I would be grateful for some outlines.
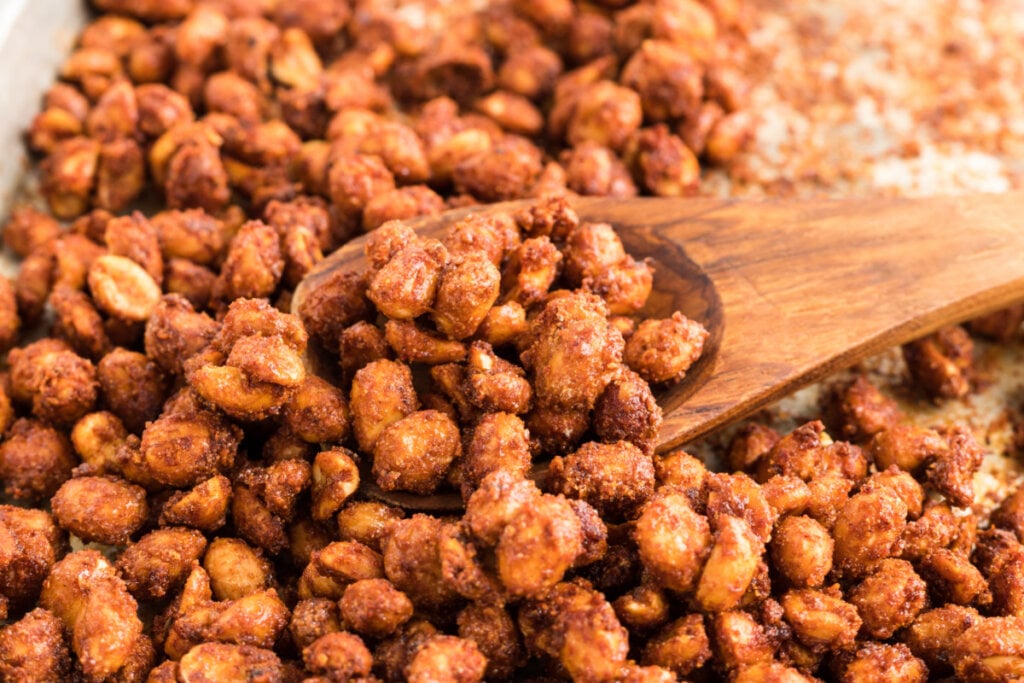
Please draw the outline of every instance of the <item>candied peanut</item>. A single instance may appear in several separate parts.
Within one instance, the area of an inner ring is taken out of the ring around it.
[[[646,40],[624,66],[621,78],[622,84],[637,91],[646,119],[653,122],[693,116],[698,109],[704,95],[703,70],[699,63],[684,48],[670,42],[661,40]]]
[[[227,512],[231,497],[231,488],[229,480],[222,475],[217,475],[199,483],[189,491],[175,493],[162,507],[160,515],[160,525],[179,524],[208,532],[216,530],[225,524]]]
[[[521,419],[511,413],[498,412],[485,414],[475,426],[471,436],[466,442],[460,463],[464,492],[478,487],[487,475],[494,471],[501,470],[509,473],[514,477],[525,477],[530,467],[531,459],[527,430]]]
[[[63,285],[58,285],[51,294],[49,302],[54,311],[55,318],[52,331],[54,336],[68,342],[74,350],[84,356],[95,359],[104,355],[110,346],[101,317],[86,294]],[[11,291],[11,311],[16,315],[16,306],[14,300],[13,291]],[[0,296],[4,288],[0,284]]]
[[[313,501],[312,515],[315,520],[325,520],[334,515],[357,489],[360,481],[358,468],[352,453],[346,449],[340,447],[318,453],[312,466],[312,489],[311,493]]]
[[[850,498],[839,512],[833,532],[835,545],[834,560],[837,570],[852,576],[861,576],[872,570],[882,560],[898,550],[898,543],[906,524],[907,507],[901,498],[889,489],[881,488],[874,491],[860,493]]]
[[[379,437],[386,427],[417,410],[418,402],[413,384],[411,371],[408,366],[398,362],[382,359],[368,364],[355,373],[352,383],[349,405],[351,410],[353,433],[362,450],[372,452]]]
[[[46,609],[39,607],[29,612],[19,620],[8,624],[0,630],[0,676],[5,680],[65,680],[69,677],[71,668],[71,657],[62,632],[63,625],[59,619]]]
[[[623,354],[624,362],[648,382],[656,383],[682,380],[689,368],[700,356],[709,333],[699,322],[690,320],[677,310],[669,319],[643,321],[626,342]]]
[[[692,509],[688,497],[681,493],[669,491],[657,495],[644,506],[636,523],[634,534],[640,557],[646,570],[662,585],[672,590],[687,592],[695,587],[706,560],[712,549],[713,540],[707,520]]]
[[[942,601],[959,605],[967,605],[975,602],[983,604],[991,601],[988,585],[980,571],[965,557],[948,549],[936,549],[921,560],[918,569],[933,595],[942,596]]]
[[[118,451],[125,443],[128,436],[128,432],[119,418],[110,412],[102,411],[86,414],[72,428],[70,439],[76,454],[97,473],[106,473],[117,472],[119,468]]]
[[[351,680],[369,674],[373,661],[371,654],[358,636],[344,632],[334,632],[323,635],[303,649],[303,660],[307,668],[314,673],[323,674],[331,680]]]
[[[913,656],[907,647],[902,644],[888,645],[880,643],[866,643],[858,649],[844,662],[839,680],[845,683],[857,683],[871,681],[882,681],[895,680],[910,683],[922,683],[928,679],[929,670],[921,660]]]
[[[119,417],[130,431],[140,433],[146,424],[158,416],[167,393],[167,379],[158,365],[141,353],[118,348],[103,356],[97,365],[97,378],[104,398],[111,411]]]
[[[155,421],[148,423],[142,435],[137,464],[141,472],[146,476],[164,485],[182,488],[194,486],[228,468],[233,463],[237,447],[241,437],[241,430],[215,413],[195,407],[182,413],[168,413],[165,407],[164,413]]]
[[[283,417],[286,423],[297,436],[309,442],[340,442],[348,435],[349,427],[348,403],[342,391],[319,377],[309,375],[298,387],[284,408]]]
[[[492,678],[507,678],[519,667],[524,654],[520,636],[515,623],[508,610],[500,606],[474,602],[463,609],[457,617],[459,637],[474,642],[487,660],[486,676]]]
[[[259,551],[238,538],[220,537],[213,540],[205,550],[203,557],[203,567],[208,574],[211,588],[217,600],[235,600],[245,596],[255,594],[268,588],[273,575],[271,563]]]
[[[54,276],[55,264],[53,248],[45,248],[36,251],[27,256],[22,262],[14,283],[14,291],[17,307],[17,311],[26,325],[30,325],[36,323],[42,315]]]
[[[501,287],[503,294],[502,298],[508,302],[515,302],[527,307],[539,302],[547,295],[549,289],[561,272],[562,254],[546,235],[525,239],[513,250],[503,269]]]
[[[137,604],[111,564],[95,550],[81,550],[70,554],[54,565],[43,586],[39,604],[57,616],[71,635],[71,644],[86,677],[90,680],[102,680],[115,674],[127,664],[142,636],[143,625],[137,615]]]
[[[168,373],[179,375],[184,372],[184,362],[207,346],[218,331],[219,325],[206,314],[197,312],[185,298],[175,294],[167,294],[155,306],[145,328],[144,340],[146,355]]]
[[[51,211],[57,218],[74,218],[88,209],[99,161],[100,145],[97,141],[79,136],[60,141],[56,144],[53,151],[42,163],[40,169],[42,176],[42,190]]]
[[[21,508],[4,504],[0,509],[0,593],[2,605],[8,612],[27,608],[38,595],[43,582],[52,566],[67,550],[67,537],[49,514],[41,510]]]
[[[927,596],[925,583],[906,560],[887,559],[882,561],[874,571],[849,592],[849,600],[857,609],[863,620],[862,630],[872,637],[881,640],[891,637],[897,630],[910,625],[920,611],[925,607]]]
[[[0,446],[0,479],[4,480],[4,492],[16,500],[44,500],[52,496],[71,475],[73,467],[77,464],[70,443],[62,433],[42,423],[26,419],[19,419],[12,424]]]
[[[389,636],[410,619],[413,613],[413,604],[403,592],[397,590],[387,579],[365,579],[353,583],[347,586],[339,603],[341,614],[347,627],[367,636],[379,638]]]
[[[124,211],[142,192],[146,181],[145,162],[142,149],[136,141],[131,139],[117,139],[103,144],[100,149],[99,164],[97,170],[94,203],[97,207],[115,212]]]
[[[864,441],[886,430],[897,426],[901,413],[895,402],[883,393],[863,375],[857,375],[852,382],[845,385],[833,387],[826,406],[827,413],[831,413],[830,424],[834,424],[838,433],[843,436],[860,441]]]
[[[230,244],[221,272],[214,289],[214,297],[230,300],[241,298],[253,298],[266,297],[274,292],[282,276],[285,264],[280,249],[280,241],[276,230],[261,221],[249,221],[243,225]]]
[[[178,677],[184,681],[217,680],[229,680],[233,677],[243,676],[247,678],[262,677],[271,680],[279,680],[283,672],[283,667],[279,658],[270,650],[246,644],[233,644],[214,642],[204,642],[196,645],[182,656],[178,665]]]
[[[3,228],[3,243],[18,256],[23,258],[60,236],[61,226],[53,217],[29,205],[17,205],[12,211]]]
[[[974,500],[973,478],[975,473],[981,466],[984,460],[984,451],[969,428],[961,423],[942,428],[940,433],[947,441],[948,449],[930,462],[925,474],[925,482],[942,494],[954,505],[964,507],[971,505]]]
[[[348,217],[353,223],[359,223],[364,209],[374,197],[390,192],[396,188],[395,178],[384,162],[377,156],[365,154],[349,153],[332,159],[329,166],[327,181],[328,192],[332,205],[340,211],[342,216]]]
[[[397,252],[374,276],[367,289],[367,296],[377,307],[379,311],[390,318],[405,320],[411,320],[428,311],[433,304],[447,258],[446,249],[436,240],[417,240]]]
[[[953,639],[950,659],[959,678],[984,683],[1009,680],[1019,677],[1024,669],[1024,621],[1019,617],[991,617],[978,620]]]
[[[31,402],[32,414],[43,420],[59,424],[69,424],[74,422],[92,409],[96,403],[98,386],[95,367],[90,361],[77,355],[56,339],[44,339],[20,348],[12,349],[8,355],[11,372],[11,397],[16,401]]]
[[[607,80],[600,80],[583,87],[574,97],[575,103],[572,114],[568,122],[566,137],[568,143],[574,146],[587,141],[593,142],[618,150],[624,146],[631,135],[639,129],[643,116],[640,97],[635,91]]]
[[[905,345],[903,349],[904,358],[913,381],[933,398],[958,398],[966,395],[971,389],[973,366],[973,342],[965,329],[960,326],[944,327],[933,334]]]
[[[602,441],[611,442],[622,440],[630,442],[644,452],[649,454],[653,452],[658,440],[662,418],[662,413],[647,383],[631,370],[623,369],[619,376],[607,385],[596,401],[592,418],[592,424],[595,432]]]
[[[404,517],[404,513],[400,508],[392,507],[380,502],[372,501],[351,501],[337,513],[338,536],[342,540],[348,540],[357,541],[379,552],[381,551],[381,541],[389,532],[389,528],[393,522]]]
[[[709,612],[725,611],[736,606],[754,579],[763,550],[762,542],[743,518],[726,516],[716,520],[713,544],[696,587],[695,600],[702,609]]]
[[[174,258],[167,262],[164,273],[164,289],[169,294],[177,294],[182,296],[190,302],[195,309],[205,309],[210,302],[217,277],[213,271],[187,260]]]
[[[654,491],[655,472],[651,459],[629,442],[620,441],[614,444],[586,443],[569,456],[553,458],[550,466],[551,490],[570,497],[584,500],[596,507],[604,518],[632,518]]]
[[[500,201],[524,196],[542,172],[541,151],[531,141],[516,135],[508,134],[493,142],[485,151],[476,151],[455,164],[451,174],[457,191],[467,193],[484,201]]]
[[[416,514],[409,518],[394,521],[384,536],[382,542],[384,575],[420,609],[436,610],[448,605],[458,597],[452,586],[445,581],[438,551],[438,542],[442,527],[441,520],[422,514]]]
[[[158,599],[168,595],[183,583],[191,570],[193,562],[198,561],[206,550],[207,544],[205,537],[199,531],[183,528],[165,528],[152,531],[127,548],[117,561],[116,565],[129,591],[139,599]]]
[[[612,680],[625,663],[629,648],[627,632],[618,621],[611,607],[601,594],[583,580],[558,583],[541,601],[527,602],[519,611],[519,625],[528,647],[557,658],[570,676],[580,680]]]
[[[426,640],[413,657],[405,671],[409,683],[476,683],[483,680],[487,662],[486,658],[480,653],[474,641],[453,636],[437,635]]]
[[[853,645],[857,633],[862,623],[855,607],[828,592],[814,589],[801,589],[790,591],[783,595],[781,601],[785,614],[785,619],[792,627],[796,636],[801,642],[810,647],[824,647],[832,649],[847,649]]]
[[[347,585],[362,579],[382,578],[386,566],[387,552],[382,556],[363,544],[352,541],[332,542],[320,550],[313,552],[309,563],[303,572],[298,585],[299,596],[304,598],[313,597],[328,597],[336,600],[341,598]]]
[[[716,528],[719,518],[738,517],[746,521],[757,538],[763,543],[769,540],[775,520],[775,514],[761,490],[751,478],[742,473],[732,474],[711,474],[707,477],[708,495],[706,506],[706,514],[712,526]]]
[[[654,635],[645,645],[640,659],[645,664],[656,665],[669,669],[679,676],[685,676],[703,665],[711,656],[710,644],[704,626],[702,617],[698,614],[692,614],[676,620]]]
[[[821,586],[832,567],[833,540],[829,535],[828,530],[815,520],[804,516],[788,516],[781,519],[773,535],[770,546],[773,565],[792,586],[800,588]]]
[[[459,428],[449,417],[436,411],[417,411],[390,424],[382,430],[374,445],[374,476],[379,486],[385,490],[404,490],[423,495],[432,493],[460,452]]]
[[[709,473],[702,461],[679,448],[662,456],[654,458],[657,482],[660,487],[670,486],[677,491],[686,495],[692,507],[697,511],[705,510],[708,497]]]
[[[581,524],[572,508],[564,498],[542,494],[528,505],[523,505],[513,514],[500,534],[495,552],[497,559],[498,573],[504,586],[512,595],[537,597],[557,583],[583,550]]]
[[[530,326],[531,344],[521,355],[523,362],[533,372],[534,388],[538,401],[562,408],[581,407],[590,408],[615,374],[622,353],[623,343],[620,335],[609,327],[606,317],[606,308],[601,300],[586,294],[572,294],[549,301]]]
[[[951,656],[955,639],[970,627],[980,622],[982,618],[973,608],[950,605],[922,612],[906,630],[902,638],[914,655],[924,661],[933,675],[942,675],[952,673]]]
[[[427,331],[410,320],[389,320],[385,325],[385,339],[390,347],[401,360],[411,363],[436,364],[458,362],[466,357],[466,348],[464,344]]]
[[[83,476],[68,480],[55,492],[51,501],[54,516],[60,526],[87,542],[94,541],[110,545],[126,545],[131,535],[141,527],[148,515],[145,489],[118,478],[98,476]]]
[[[325,634],[341,631],[340,611],[337,602],[323,598],[310,598],[298,601],[293,608],[289,627],[289,631],[297,647],[304,648]]]
[[[578,194],[584,195],[618,197],[632,197],[637,195],[638,191],[628,167],[611,149],[593,141],[584,141],[563,152],[560,159],[565,169],[567,187]]]
[[[88,277],[89,287],[97,306],[110,315],[127,321],[144,321],[148,319],[161,299],[160,288],[150,275],[140,266],[133,261],[123,256],[105,255],[98,258],[89,269]]]

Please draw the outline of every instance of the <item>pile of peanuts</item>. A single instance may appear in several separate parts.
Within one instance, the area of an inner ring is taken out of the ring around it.
[[[49,211],[19,206],[3,228],[4,245],[22,261],[14,281],[0,278],[0,344],[8,353],[0,387],[0,483],[11,504],[0,507],[0,679],[112,681],[555,681],[918,681],[951,676],[970,681],[1016,681],[1024,667],[1024,492],[1011,493],[989,516],[976,513],[973,480],[984,451],[965,425],[916,426],[864,376],[834,387],[818,420],[783,434],[753,423],[742,427],[725,454],[729,472],[713,472],[683,450],[658,455],[658,387],[682,379],[700,354],[708,333],[683,315],[643,320],[655,267],[628,255],[612,226],[579,220],[567,195],[687,194],[699,191],[701,162],[727,164],[751,133],[743,77],[749,10],[740,0],[514,0],[508,3],[393,3],[366,0],[94,0],[102,15],[86,27],[28,133]],[[1024,309],[1016,308],[918,340],[903,350],[913,383],[938,401],[959,400],[976,387],[971,333],[1006,339],[1018,334]],[[460,206],[523,197],[538,199],[515,214],[470,215],[437,239],[419,237],[398,220]],[[294,288],[328,251],[367,231],[365,271],[337,272],[291,311]],[[392,495],[429,496],[447,491],[462,499],[462,511],[434,514],[389,504]],[[310,343],[337,363],[323,378],[307,369]]]

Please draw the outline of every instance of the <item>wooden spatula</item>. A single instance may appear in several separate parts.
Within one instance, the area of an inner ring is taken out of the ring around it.
[[[676,310],[702,322],[711,332],[704,354],[682,382],[656,394],[664,412],[660,451],[670,449],[749,413],[798,388],[892,345],[901,344],[944,326],[1024,300],[1024,193],[923,199],[792,200],[636,199],[577,198],[571,202],[583,220],[609,222],[616,227],[629,253],[655,260],[656,274],[646,316],[666,317]],[[362,268],[363,239],[345,245],[318,266],[296,289],[293,310],[333,270]],[[440,236],[447,225],[473,211],[511,211],[528,202],[509,202],[408,221],[422,235]]]

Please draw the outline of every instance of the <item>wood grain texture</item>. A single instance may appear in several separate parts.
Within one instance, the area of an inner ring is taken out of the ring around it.
[[[951,198],[794,201],[790,200],[634,199],[577,198],[573,203],[583,220],[610,222],[617,227],[629,253],[655,260],[655,291],[644,314],[662,317],[677,309],[705,324],[712,333],[706,353],[680,384],[656,392],[665,413],[660,450],[668,450],[755,410],[793,390],[888,347],[1024,299],[1024,194],[1015,193]],[[361,267],[362,240],[353,241],[324,261],[296,291],[296,304],[332,269]],[[448,224],[474,210],[497,211],[513,209],[529,202],[511,202],[409,222],[422,234],[439,235]]]

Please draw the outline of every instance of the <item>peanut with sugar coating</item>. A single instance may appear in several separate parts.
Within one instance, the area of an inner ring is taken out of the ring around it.
[[[398,590],[387,579],[364,579],[348,585],[339,603],[340,612],[346,626],[361,634],[375,638],[381,638],[392,634],[413,616],[413,604],[405,594]]]
[[[93,541],[110,545],[126,545],[131,535],[141,527],[148,515],[148,507],[145,489],[119,478],[107,476],[85,476],[69,479],[55,493],[51,502],[54,516],[61,526],[86,542]]]
[[[687,319],[681,312],[676,312],[667,320],[644,320],[626,342],[623,357],[624,363],[650,383],[657,383],[681,380],[689,368],[700,356],[709,333],[700,323]]]
[[[39,604],[58,617],[71,635],[72,648],[89,680],[102,680],[115,674],[127,665],[142,635],[143,626],[137,615],[137,604],[111,564],[95,550],[82,550],[68,555],[55,565],[44,583]]]
[[[707,520],[692,509],[688,498],[681,493],[671,491],[654,496],[642,509],[634,531],[634,536],[643,565],[659,583],[672,590],[687,592],[695,587],[706,560],[712,549],[712,536]]]
[[[435,410],[422,410],[410,414],[390,424],[382,430],[374,445],[373,474],[378,485],[385,491],[404,490],[422,494],[432,493],[442,481],[449,467],[458,454],[461,447],[458,426],[446,415]]]
[[[62,633],[63,624],[50,611],[40,607],[31,611],[19,620],[0,629],[0,678],[11,681],[20,680],[64,680],[69,676],[71,665],[70,653]]]
[[[214,539],[206,549],[201,562],[209,577],[210,586],[216,599],[221,600],[234,600],[257,593],[269,587],[273,576],[272,567],[268,559],[257,549],[237,538],[220,537]]]
[[[349,401],[354,435],[362,451],[372,451],[378,438],[385,428],[417,410],[419,403],[412,382],[412,374],[409,366],[399,362],[382,359],[368,364],[358,371],[353,378]]]
[[[596,508],[602,517],[610,519],[633,518],[639,509],[654,492],[655,474],[652,459],[626,440],[612,444],[589,442],[567,456],[554,458],[551,462],[549,473],[551,490],[569,497],[585,500]]]
[[[569,504],[563,497],[543,494],[530,503],[519,508],[502,531],[495,550],[499,577],[510,595],[536,597],[559,582],[583,550],[583,539],[580,521]]]
[[[71,475],[76,462],[70,443],[62,433],[37,421],[20,418],[12,424],[4,440],[0,445],[0,478],[4,483],[6,494],[18,500],[42,500],[52,496]]]
[[[116,565],[130,592],[138,599],[157,599],[166,596],[183,583],[191,570],[192,563],[200,558],[208,546],[205,538],[199,531],[178,527],[172,527],[152,531],[127,548],[117,561]]]
[[[788,582],[794,587],[807,588],[821,586],[832,567],[833,551],[834,543],[826,528],[812,518],[804,516],[787,516],[780,521],[773,535],[770,546],[772,560],[774,565]]]
[[[145,270],[133,261],[124,256],[104,255],[96,259],[89,271],[88,280],[90,290],[98,307],[111,316],[125,320],[139,322],[147,320],[155,308],[161,297],[160,287]]]
[[[661,666],[671,670],[679,676],[689,675],[693,670],[701,667],[711,656],[710,643],[704,626],[702,617],[698,614],[692,614],[674,621],[656,634],[644,646],[641,661],[646,664]]]

